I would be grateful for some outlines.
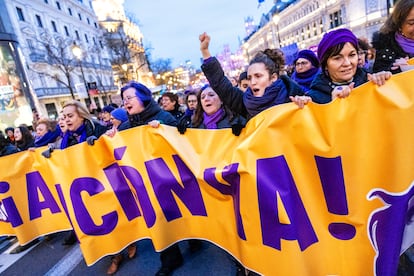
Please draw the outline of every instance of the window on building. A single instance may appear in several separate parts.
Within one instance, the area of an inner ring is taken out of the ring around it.
[[[96,45],[96,41],[95,37],[93,37],[93,41],[94,45]]]
[[[73,15],[72,12],[71,8],[68,8],[68,12],[71,17]]]
[[[48,0],[44,0],[44,3],[48,4]]]
[[[75,33],[77,40],[80,40],[79,32],[76,30],[75,29]]]
[[[87,22],[90,26],[90,20],[91,19],[87,18]]]
[[[339,10],[331,14],[330,15],[330,27],[331,29],[339,26],[343,24],[341,10]]]
[[[48,115],[49,118],[53,120],[56,120],[58,118],[58,114],[56,106],[54,103],[46,103],[45,105]]]
[[[43,25],[40,15],[36,15],[36,17],[35,15],[38,27],[43,28]]]
[[[79,20],[82,20],[82,16],[79,12],[78,14]]]
[[[61,7],[60,2],[56,1],[56,5],[59,10],[61,10]]]
[[[70,36],[69,31],[67,26],[64,26],[65,35],[68,36]]]
[[[54,32],[58,32],[57,27],[55,21],[52,20],[51,22],[52,28]]]
[[[85,40],[88,44],[89,42],[89,40],[87,34],[83,35],[85,36]]]
[[[20,21],[25,21],[24,14],[23,15],[23,10],[21,9],[22,8],[16,7],[17,14]]]
[[[104,47],[101,39],[99,42],[101,49],[105,48]]]
[[[25,40],[27,41],[28,48],[33,51],[35,48],[32,40],[30,39]]]
[[[98,28],[97,23],[95,21],[94,24],[95,28]]]

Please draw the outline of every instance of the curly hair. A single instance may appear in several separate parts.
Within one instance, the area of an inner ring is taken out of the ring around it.
[[[268,71],[270,75],[275,74],[277,74],[278,77],[282,71],[283,71],[285,63],[285,57],[283,51],[279,49],[267,49],[263,51],[261,51],[255,55],[256,56],[250,61],[249,65],[251,65],[257,63],[263,63]]]

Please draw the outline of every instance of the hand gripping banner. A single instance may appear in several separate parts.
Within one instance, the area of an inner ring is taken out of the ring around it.
[[[62,151],[56,150],[49,160],[39,154],[43,149],[28,151],[0,158],[1,175],[0,180],[0,235],[16,235],[22,245],[41,235],[73,228],[77,234],[86,263],[91,265],[104,256],[120,251],[133,241],[150,238],[158,251],[177,241],[193,238],[208,240],[225,249],[250,269],[265,275],[396,275],[399,255],[414,242],[413,214],[414,178],[414,92],[412,85],[414,70],[393,76],[384,86],[378,87],[370,83],[353,90],[350,96],[324,105],[310,103],[301,110],[293,103],[277,106],[263,112],[250,121],[239,137],[233,136],[230,129],[216,130],[189,130],[181,136],[175,128],[163,125],[156,129],[146,126],[125,130],[113,138],[101,137],[92,147],[84,143]]]

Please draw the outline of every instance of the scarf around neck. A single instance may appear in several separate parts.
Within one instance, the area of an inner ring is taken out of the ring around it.
[[[286,87],[283,81],[280,78],[274,82],[269,86],[265,90],[263,96],[259,97],[254,96],[250,87],[246,91],[243,95],[243,102],[250,116],[252,117],[256,115],[262,111],[273,106],[284,103],[288,102],[288,97],[289,95]]]
[[[403,50],[411,56],[414,55],[414,40],[408,38],[397,32],[395,34],[396,43],[397,42]]]
[[[34,145],[35,143],[35,147],[39,147],[47,145],[50,143],[53,143],[59,136],[61,132],[59,127],[55,127],[57,128],[53,131],[49,130],[46,134],[40,137],[36,137],[35,140]]]
[[[86,141],[87,135],[87,131],[86,124],[84,123],[75,131],[66,131],[62,139],[61,145],[61,149],[64,149],[75,144],[80,143]],[[76,139],[76,137],[79,137],[79,140]]]
[[[204,112],[203,113],[203,122],[207,129],[217,129],[217,124],[220,120],[222,117],[224,113],[224,109],[223,108],[219,108],[214,114],[209,115]]]
[[[306,71],[307,72],[298,73],[295,71],[292,75],[292,79],[298,83],[304,90],[305,92],[309,90],[310,90],[310,86],[313,80],[320,71],[321,70],[317,67],[312,67],[312,68]]]

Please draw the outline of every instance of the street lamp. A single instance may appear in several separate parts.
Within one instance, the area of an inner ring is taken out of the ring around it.
[[[280,37],[278,24],[280,20],[280,18],[279,14],[275,14],[272,19],[274,24],[275,24],[276,28],[277,37],[278,41],[278,46],[280,49],[281,45],[281,42]]]
[[[89,95],[88,87],[84,73],[83,67],[82,64],[82,57],[83,53],[81,48],[75,44],[72,47],[72,52],[78,61],[78,62],[81,72],[82,77],[86,91],[87,94],[91,103],[91,105],[93,101],[90,94]]]

